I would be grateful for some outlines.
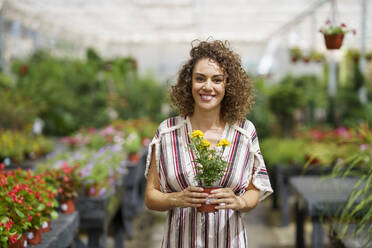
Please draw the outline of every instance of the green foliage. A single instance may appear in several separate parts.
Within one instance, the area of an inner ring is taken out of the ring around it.
[[[269,92],[269,88],[265,84],[264,78],[252,78],[255,86],[254,96],[255,94],[255,103],[253,106],[252,110],[248,113],[247,118],[254,123],[256,129],[258,134],[259,134],[260,138],[265,138],[269,136],[272,132],[272,124],[274,123],[275,119],[269,108],[268,96]]]
[[[310,75],[299,76],[287,75],[277,84],[270,88],[269,102],[269,106],[271,110],[276,116],[281,126],[283,134],[288,135],[293,128],[294,124],[294,114],[296,109],[308,115],[304,117],[308,123],[313,124],[315,116],[314,118],[315,109],[319,107],[326,107],[326,93],[324,85],[321,82],[316,76]]]
[[[0,72],[0,125],[2,128],[13,129],[20,129],[24,128],[35,119],[36,115],[40,108],[35,104],[31,98],[25,96],[24,92],[17,90],[12,82],[11,78],[4,75]]]
[[[307,141],[300,139],[295,139],[273,138],[268,138],[261,141],[260,145],[261,151],[264,157],[267,166],[272,167],[278,164],[287,165],[303,165],[306,160],[305,156],[306,154],[305,150]]]
[[[13,61],[12,71],[16,79],[14,86],[14,91],[0,94],[8,94],[7,98],[3,97],[1,101],[7,101],[7,105],[1,103],[1,108],[6,109],[8,114],[3,118],[7,120],[20,116],[28,120],[38,116],[45,121],[45,132],[54,135],[68,135],[83,126],[101,127],[112,119],[119,117],[123,119],[136,118],[140,116],[158,120],[162,118],[161,113],[161,108],[165,95],[165,89],[150,77],[141,77],[137,74],[135,61],[131,58],[119,58],[109,61],[105,61],[92,49],[87,50],[87,60],[57,58],[43,51],[38,51],[25,61]],[[20,110],[11,112],[10,105],[19,106]],[[28,113],[24,110],[27,106]],[[11,123],[21,122],[16,120]]]
[[[370,101],[364,104],[359,100],[358,90],[362,87],[366,85],[366,81],[364,76],[361,71],[358,63],[352,63],[351,64],[349,60],[349,65],[351,65],[351,70],[346,78],[344,83],[340,87],[336,96],[335,103],[337,107],[336,114],[338,122],[337,124],[342,125],[352,126],[359,123],[366,122],[369,124],[372,124],[372,104]]]

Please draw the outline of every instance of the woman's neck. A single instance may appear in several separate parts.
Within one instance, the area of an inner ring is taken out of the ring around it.
[[[223,128],[225,125],[225,123],[220,116],[219,111],[198,111],[196,108],[194,112],[191,117],[190,115],[190,119],[193,129],[195,130],[197,129],[203,131],[203,132],[209,130],[217,130]]]

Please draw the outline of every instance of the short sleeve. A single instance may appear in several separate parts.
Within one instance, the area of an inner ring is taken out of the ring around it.
[[[250,159],[248,167],[250,171],[249,176],[250,174],[248,181],[250,182],[252,179],[252,183],[260,192],[259,201],[263,200],[268,196],[273,193],[273,190],[270,183],[269,177],[261,151],[259,145],[258,137],[254,126],[251,122],[251,131],[249,139],[250,139]],[[252,171],[254,173],[252,176]]]
[[[155,156],[157,166],[159,164],[160,154],[160,144],[159,129],[158,129],[154,137],[148,147],[148,152],[146,160],[145,177],[147,178],[149,167],[150,166],[153,149],[153,145],[154,146]]]

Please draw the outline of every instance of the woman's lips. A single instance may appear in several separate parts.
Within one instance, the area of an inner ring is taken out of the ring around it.
[[[214,97],[214,95],[206,95],[200,94],[201,100],[205,101],[209,101],[213,99]]]

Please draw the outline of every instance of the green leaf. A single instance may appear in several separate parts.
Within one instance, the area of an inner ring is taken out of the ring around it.
[[[45,209],[45,205],[43,204],[39,204],[37,208],[37,212],[38,210],[39,212]]]
[[[54,209],[51,213],[51,217],[54,219],[57,219],[58,218],[58,214]]]
[[[15,207],[15,211],[19,217],[24,218],[25,216],[21,211],[16,208]]]
[[[10,219],[6,216],[3,216],[4,217],[1,217],[0,221],[1,223],[5,223]]]

